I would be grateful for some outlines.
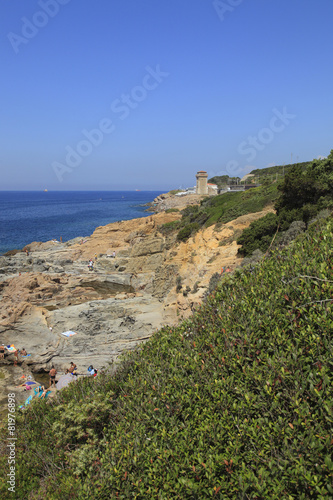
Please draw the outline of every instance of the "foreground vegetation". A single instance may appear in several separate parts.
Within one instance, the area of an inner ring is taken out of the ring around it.
[[[224,276],[218,287],[191,319],[175,327],[163,327],[142,348],[127,356],[113,377],[103,373],[95,379],[85,379],[62,390],[55,401],[37,401],[18,419],[16,455],[17,462],[15,499],[110,499],[126,498],[149,499],[285,499],[324,499],[333,497],[332,429],[333,413],[332,373],[333,222],[330,218],[316,223],[284,250],[274,252],[255,267]],[[4,481],[0,488],[1,498],[10,497]],[[2,470],[7,471],[6,452],[1,457]]]

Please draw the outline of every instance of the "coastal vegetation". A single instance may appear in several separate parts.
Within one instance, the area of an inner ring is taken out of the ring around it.
[[[325,499],[333,496],[332,427],[333,416],[332,353],[333,221],[331,216],[315,222],[286,248],[273,250],[254,267],[248,267],[217,279],[212,293],[191,318],[174,327],[164,326],[150,340],[135,351],[126,355],[116,369],[100,373],[95,379],[85,378],[64,388],[52,401],[36,401],[17,418],[16,469],[16,498],[25,499],[48,498],[52,500],[93,498],[182,499],[224,498],[255,499]],[[6,435],[2,435],[1,469],[7,470]],[[10,498],[5,481],[0,486],[1,498]]]
[[[182,218],[172,227],[178,231],[177,238],[180,241],[185,241],[203,227],[207,227],[219,223],[224,224],[231,221],[240,216],[260,211],[268,206],[272,206],[278,196],[277,184],[272,183],[253,188],[247,191],[237,192],[232,192],[211,197],[208,197],[201,201],[201,205],[187,206],[182,212]]]
[[[240,216],[261,211],[267,207],[274,207],[276,213],[269,213],[264,217],[252,223],[237,239],[237,243],[242,246],[239,251],[240,256],[248,256],[258,249],[265,252],[271,243],[276,232],[275,246],[285,244],[300,232],[294,230],[296,220],[306,225],[321,211],[333,208],[333,158],[332,153],[326,158],[292,165],[276,166],[263,169],[258,169],[251,172],[256,178],[260,177],[260,185],[245,191],[229,192],[203,199],[200,205],[188,206],[181,211],[182,219],[165,225],[160,228],[163,234],[169,234],[177,231],[177,241],[185,241],[202,228],[216,224],[220,225],[231,221]],[[226,175],[208,179],[217,183],[221,187],[227,184],[236,184],[235,179]],[[286,233],[294,222],[293,230]]]
[[[256,182],[262,184],[265,182],[270,182],[281,180],[288,171],[296,165],[294,164],[288,164],[286,165],[278,165],[259,169],[255,169],[251,171],[248,175],[252,176],[254,177],[249,177],[245,180],[241,181],[240,177],[231,177],[228,175],[215,176],[209,179],[208,182],[217,184],[219,188],[226,188],[227,186],[239,184],[250,184]],[[297,166],[301,168],[302,170],[306,169],[311,162],[307,162],[297,163]]]
[[[209,179],[208,178],[208,183],[212,183],[217,185],[220,188],[225,188],[229,185],[236,185],[240,182],[240,178],[238,177],[231,177],[228,175],[224,175],[220,176],[215,176]]]
[[[259,179],[264,179],[266,178],[271,179],[277,176],[278,178],[285,175],[290,169],[295,167],[296,164],[299,167],[303,170],[307,168],[312,162],[304,162],[293,164],[281,165],[252,170],[250,173],[251,174],[257,177],[259,176]]]
[[[236,242],[242,246],[238,252],[243,256],[247,256],[257,249],[264,252],[269,248],[273,237],[276,233],[275,245],[284,244],[290,240],[292,235],[296,236],[299,231],[295,231],[296,227],[300,230],[305,228],[313,218],[317,217],[320,212],[327,215],[326,211],[333,209],[333,150],[328,157],[322,160],[315,160],[309,163],[292,166],[285,175],[282,182],[277,185],[279,194],[275,203],[276,214],[270,213],[261,219],[254,222],[244,231]]]

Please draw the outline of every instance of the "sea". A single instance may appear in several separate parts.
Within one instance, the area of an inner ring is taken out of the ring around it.
[[[34,241],[48,241],[52,239],[67,241],[76,237],[83,237],[91,235],[96,227],[117,221],[149,216],[146,205],[163,192],[159,191],[33,191],[0,191],[0,256],[12,249],[21,249],[26,245]]]

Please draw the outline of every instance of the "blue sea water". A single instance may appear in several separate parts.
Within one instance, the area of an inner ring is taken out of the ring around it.
[[[152,200],[162,192],[142,191],[138,192],[126,191],[80,191],[66,192],[52,191],[44,192],[20,191],[16,192],[2,191],[0,195],[0,255],[12,249],[19,249],[34,241],[47,241],[54,238],[59,240],[61,236],[64,242],[79,236],[88,236],[94,231],[96,227],[120,220],[127,220],[140,217],[144,217],[149,215],[144,204]]]

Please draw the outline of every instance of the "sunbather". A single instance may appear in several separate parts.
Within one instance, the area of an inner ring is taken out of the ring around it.
[[[43,398],[45,398],[47,394],[48,390],[47,392],[47,388],[46,390],[44,386],[43,386],[42,385],[43,391],[40,397]]]
[[[42,393],[40,397],[42,398],[46,398],[45,397],[48,391],[44,386],[43,384],[42,386],[41,386],[38,388],[39,392],[43,392]]]
[[[77,371],[77,367],[75,363],[71,362],[70,368],[69,369],[69,373],[73,374],[74,375],[75,375]]]

